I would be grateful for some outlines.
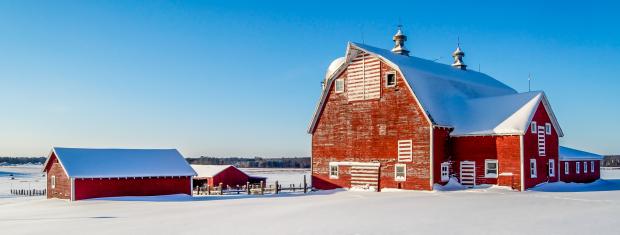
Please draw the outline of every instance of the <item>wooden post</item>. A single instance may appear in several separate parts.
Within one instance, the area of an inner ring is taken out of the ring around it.
[[[207,186],[207,195],[210,195],[211,193],[211,186],[207,184],[206,188]]]
[[[250,185],[249,181],[247,182],[246,183],[246,192],[249,196],[251,194]]]
[[[303,183],[304,193],[307,193],[307,186],[306,175],[304,175],[303,179],[304,179]]]
[[[219,191],[220,195],[223,195],[223,184],[221,181],[219,184]]]
[[[279,190],[278,181],[275,181],[275,194],[278,194],[279,192]]]
[[[260,194],[263,195],[264,195],[264,182],[262,181],[260,181]]]

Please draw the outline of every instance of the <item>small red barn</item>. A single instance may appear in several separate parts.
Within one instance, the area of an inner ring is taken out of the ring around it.
[[[603,156],[596,154],[561,146],[560,147],[559,152],[560,168],[561,170],[559,175],[561,181],[566,182],[588,183],[600,179],[600,164]]]
[[[230,165],[190,165],[197,172],[197,176],[194,179],[194,185],[198,186],[202,186],[207,185],[211,187],[218,186],[221,182],[224,187],[228,186],[233,187],[246,185],[247,182],[253,183],[260,183],[260,181],[266,182],[266,177],[261,177],[251,176],[242,171],[234,166]]]
[[[97,149],[75,148],[64,148],[54,147],[44,165],[43,170],[46,174],[47,182],[47,197],[76,200],[105,197],[130,196],[144,196],[178,194],[186,194],[191,195],[192,182],[191,178],[196,174],[180,153],[175,149]]]

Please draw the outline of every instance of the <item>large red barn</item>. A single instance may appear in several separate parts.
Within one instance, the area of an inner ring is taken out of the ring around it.
[[[192,194],[192,177],[196,174],[180,153],[175,149],[97,149],[75,148],[64,148],[54,147],[45,163],[43,170],[46,174],[47,182],[47,197],[75,200],[92,198],[126,196],[145,196],[179,194]]]
[[[400,29],[394,37],[395,46],[391,51],[357,43],[348,43],[344,57],[338,58],[331,63],[326,74],[322,93],[308,131],[312,136],[312,185],[319,189],[346,188],[358,188],[376,190],[388,188],[431,190],[435,184],[445,184],[451,177],[466,185],[491,184],[506,186],[519,190],[525,190],[543,182],[555,182],[559,180],[559,139],[563,133],[546,96],[543,91],[520,92],[485,74],[467,69],[462,59],[465,54],[459,47],[453,52],[454,62],[451,66],[411,56],[405,46],[406,37]]]

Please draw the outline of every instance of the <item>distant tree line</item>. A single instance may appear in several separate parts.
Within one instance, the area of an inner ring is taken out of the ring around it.
[[[203,156],[198,158],[187,158],[187,160],[190,164],[207,165],[233,165],[237,167],[244,168],[310,168],[311,162],[309,157],[281,158],[265,158],[257,157],[251,158],[229,157],[224,158],[216,157],[207,157]]]
[[[43,157],[0,157],[0,165],[8,165],[29,164],[43,164],[47,158]]]
[[[608,155],[610,156],[605,156],[603,161],[602,164],[603,167],[620,167],[620,155]]]

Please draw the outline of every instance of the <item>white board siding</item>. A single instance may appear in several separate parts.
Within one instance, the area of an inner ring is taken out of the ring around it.
[[[347,69],[347,96],[349,101],[354,101],[374,99],[380,98],[380,62],[378,58],[369,56],[368,54],[362,54],[355,58],[351,63]]]
[[[460,183],[463,185],[471,186],[475,186],[476,184],[475,179],[476,175],[475,170],[475,162],[473,161],[461,161],[460,164]]]
[[[545,126],[538,126],[538,144],[539,156],[544,156],[546,155],[545,142],[545,135],[546,133]]]
[[[411,162],[412,160],[413,153],[412,146],[412,140],[399,140],[398,143],[398,156],[397,160],[400,162]]]

